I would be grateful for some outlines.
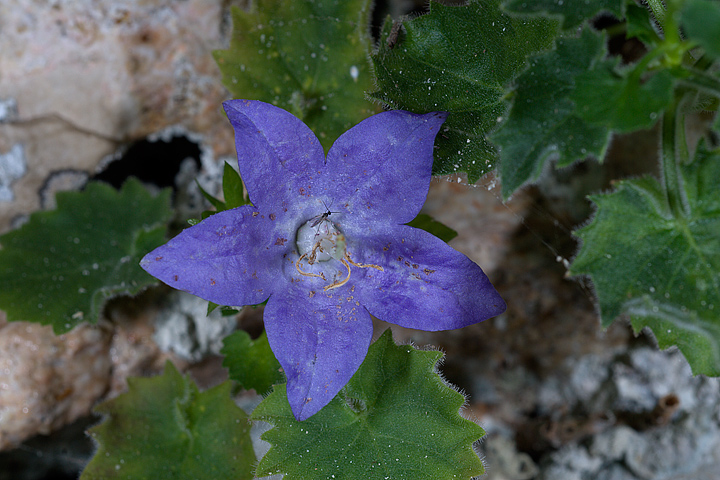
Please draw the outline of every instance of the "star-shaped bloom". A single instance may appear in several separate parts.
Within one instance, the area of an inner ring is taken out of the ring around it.
[[[365,358],[373,332],[371,316],[408,328],[432,331],[460,328],[503,313],[505,304],[479,266],[431,234],[405,225],[417,216],[427,196],[433,160],[433,142],[447,114],[437,112],[420,115],[398,110],[381,113],[363,121],[338,138],[325,157],[320,142],[309,128],[289,112],[259,101],[234,100],[223,103],[234,130],[240,171],[252,204],[214,214],[147,255],[140,263],[144,269],[167,284],[218,304],[234,306],[257,304],[267,300],[264,321],[268,340],[286,375],[288,400],[297,420],[307,419],[328,403],[350,379]]]

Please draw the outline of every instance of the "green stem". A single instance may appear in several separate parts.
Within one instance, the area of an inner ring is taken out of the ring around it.
[[[684,116],[681,112],[687,97],[677,97],[664,113],[662,124],[662,150],[661,154],[662,170],[662,182],[664,190],[664,195],[670,211],[674,217],[681,218],[689,215],[689,207],[684,198],[682,180],[680,169],[680,160],[688,157],[685,136]]]
[[[692,66],[693,70],[706,72],[713,64],[713,58],[707,54],[703,54]]]
[[[683,178],[681,174],[680,168],[689,163],[689,149],[686,134],[687,131],[685,126],[686,122],[685,112],[687,111],[687,107],[695,97],[695,93],[689,92],[682,99],[678,106],[677,113],[678,111],[675,135],[675,153],[676,157],[675,162],[677,166],[677,172],[679,180],[679,196],[682,202],[683,212],[688,215],[691,213],[683,186]]]
[[[687,77],[679,79],[680,83],[684,85],[713,96],[720,98],[720,79],[716,78],[716,77],[705,72],[694,69],[687,69],[689,74]]]
[[[648,0],[648,4],[656,20],[662,25],[664,25],[665,13],[665,7],[662,0]]]

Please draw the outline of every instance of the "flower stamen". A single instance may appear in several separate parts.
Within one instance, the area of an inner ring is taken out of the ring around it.
[[[345,284],[349,281],[351,275],[351,271],[350,264],[351,264],[360,268],[374,268],[380,271],[384,271],[383,267],[378,265],[373,264],[369,264],[357,263],[351,259],[348,252],[346,250],[344,257],[340,260],[343,265],[348,269],[348,273],[345,279],[339,282],[337,281],[330,285],[324,286],[324,291],[339,287]]]
[[[311,266],[312,265],[314,264],[317,258],[317,252],[323,253],[326,251],[322,248],[321,243],[321,241],[317,241],[310,253],[308,257],[308,262]]]
[[[372,264],[355,263],[350,257],[348,252],[346,250],[345,255],[345,257],[349,263],[355,266],[362,268],[374,268],[380,271],[384,271],[383,267],[378,265]]]
[[[327,281],[324,275],[324,273],[317,274],[308,272],[305,272],[301,270],[299,265],[302,260],[307,256],[307,254],[303,254],[295,263],[296,270],[302,275],[305,276],[322,278],[325,281]]]
[[[346,278],[340,282],[336,281],[333,283],[324,287],[323,288],[324,292],[334,288],[337,288],[345,284],[349,281],[351,274],[351,269],[349,265],[345,260],[345,258],[343,258],[339,261],[347,268],[348,272]]]

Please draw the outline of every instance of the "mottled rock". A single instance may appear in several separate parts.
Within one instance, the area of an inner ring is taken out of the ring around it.
[[[529,480],[534,478],[539,474],[539,469],[528,454],[517,451],[515,442],[503,435],[498,435],[488,434],[481,445],[481,451],[484,455],[486,467],[492,472],[492,476],[494,480]]]
[[[22,145],[27,163],[26,172],[12,184],[13,202],[0,198],[0,232],[7,229],[12,218],[41,208],[40,189],[53,172],[71,170],[94,174],[100,161],[121,146],[174,125],[201,134],[216,156],[233,153],[232,130],[226,126],[220,103],[228,95],[220,82],[220,73],[211,55],[212,50],[225,47],[230,29],[223,14],[229,3],[219,0],[152,0],[141,2],[126,0],[80,0],[72,2],[45,2],[25,0],[3,0],[0,6],[0,101],[0,154],[6,154],[17,145]]]
[[[562,389],[568,412],[583,412],[586,416],[594,409],[614,412],[616,424],[592,436],[589,446],[581,441],[568,441],[562,449],[545,457],[542,479],[561,478],[569,471],[577,479],[630,480],[652,479],[707,478],[701,472],[720,471],[720,379],[700,376],[693,377],[687,362],[676,348],[664,351],[642,346],[612,357],[588,356],[579,363],[596,364],[590,368],[578,364],[578,370],[594,372],[595,376],[606,380],[599,383],[590,383],[576,379]],[[542,388],[553,389],[558,385],[549,381]],[[554,402],[546,402],[543,408],[551,409]],[[578,457],[593,460],[578,463]],[[552,397],[544,395],[546,401]]]
[[[207,316],[208,302],[185,292],[177,291],[169,295],[165,307],[155,318],[155,331],[153,338],[160,348],[165,351],[170,351],[187,360],[196,362],[211,354],[219,354],[223,339],[236,329],[237,322],[234,316],[223,316],[218,308]]]
[[[39,433],[46,434],[87,414],[92,406],[108,389],[112,365],[108,354],[111,336],[107,329],[88,326],[81,326],[66,334],[59,336],[54,335],[51,327],[21,322],[7,324],[3,317],[0,321],[0,412],[0,450],[16,445],[31,436]]]
[[[23,145],[18,143],[13,145],[6,153],[0,153],[0,202],[11,202],[14,198],[11,186],[14,181],[22,177],[26,173],[27,167]]]

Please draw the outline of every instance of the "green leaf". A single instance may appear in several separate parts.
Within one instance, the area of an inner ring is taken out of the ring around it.
[[[646,80],[641,79],[643,69],[641,64],[630,70],[620,71],[616,68],[619,60],[607,60],[596,64],[593,68],[575,77],[576,88],[570,95],[571,100],[576,103],[578,115],[587,122],[607,127],[619,132],[627,132],[650,127],[656,122],[662,112],[672,101],[674,83],[672,74],[666,70],[659,71]]]
[[[239,173],[230,165],[226,162],[224,166],[222,184],[223,194],[225,201],[222,201],[210,194],[196,181],[197,186],[202,194],[211,204],[215,209],[214,211],[210,210],[202,212],[201,219],[203,220],[216,213],[243,205],[252,203],[244,197],[244,188]],[[193,226],[201,222],[195,219],[189,219],[188,223]],[[208,310],[208,314],[215,308],[213,307]]]
[[[206,314],[209,316],[216,308],[220,307],[222,316],[232,316],[236,315],[240,312],[236,307],[223,306],[216,304],[212,302],[208,302],[208,306]]]
[[[231,209],[243,205],[251,203],[243,197],[244,190],[241,179],[239,174],[230,164],[226,162],[224,168],[222,184],[225,203],[225,209]]]
[[[610,132],[606,127],[589,124],[579,117],[573,103],[568,97],[575,87],[574,77],[589,69],[594,62],[604,55],[603,38],[586,28],[578,38],[558,38],[556,49],[531,59],[529,69],[522,73],[516,81],[514,101],[506,122],[490,137],[500,148],[500,173],[502,181],[503,196],[507,198],[526,182],[537,179],[549,158],[557,158],[557,166],[566,166],[577,160],[592,156],[602,159],[609,140]]]
[[[196,179],[196,184],[202,194],[210,203],[216,210],[216,212],[211,212],[210,214],[219,212],[227,209],[225,203],[215,197],[209,193],[201,186]]]
[[[285,378],[281,371],[281,367],[271,350],[264,331],[256,340],[252,340],[247,332],[239,330],[224,339],[221,354],[225,356],[223,366],[228,369],[230,378],[236,381],[246,390],[254,389],[259,394],[264,396],[270,392],[272,385],[284,382]]]
[[[375,112],[375,107],[365,99],[365,92],[374,86],[367,58],[370,48],[368,29],[370,16],[370,0],[351,0],[339,2],[327,0],[256,0],[247,13],[239,8],[232,8],[233,32],[229,49],[213,53],[223,75],[223,83],[235,98],[263,100],[289,111],[305,122],[317,135],[326,151],[338,136],[355,124]]]
[[[720,3],[706,0],[687,0],[684,4],[682,12],[682,23],[683,29],[688,38],[697,41],[708,54],[716,57],[720,56]]]
[[[179,373],[169,361],[162,376],[150,378],[128,378],[128,392],[97,406],[94,412],[108,416],[101,424],[90,429],[89,433],[100,445],[81,476],[80,480],[113,479],[118,478],[134,480],[177,479],[251,479],[255,458],[249,433],[251,428],[246,415],[231,399],[231,382],[226,382],[201,393],[193,382]]]
[[[157,281],[140,268],[139,261],[147,253],[163,243],[167,224],[172,213],[169,207],[170,190],[166,190],[154,197],[135,179],[129,179],[119,192],[104,183],[90,183],[83,192],[61,192],[57,194],[57,210],[33,213],[25,225],[0,237],[0,308],[6,312],[9,321],[27,321],[52,325],[55,333],[65,333],[84,320],[95,324],[106,300],[119,295],[135,293]]]
[[[650,12],[647,8],[631,3],[627,5],[626,20],[626,30],[625,37],[628,39],[633,38],[637,38],[647,45],[656,45],[662,41],[653,28],[653,21],[650,15]]]
[[[550,47],[557,31],[557,22],[546,18],[508,16],[499,9],[499,0],[481,0],[462,6],[447,6],[437,3],[430,3],[430,13],[404,23],[405,34],[391,49],[387,41],[392,29],[390,20],[385,24],[379,50],[373,57],[379,90],[369,95],[391,107],[421,113],[433,111],[446,111],[450,114],[436,140],[434,175],[466,171],[470,182],[475,182],[480,176],[494,168],[497,157],[496,150],[485,137],[498,123],[506,113],[505,86],[526,66],[526,57],[530,54]]]
[[[572,0],[559,1],[557,0],[510,0],[505,3],[504,7],[511,11],[526,13],[545,13],[555,15],[562,15],[564,20],[562,24],[563,30],[574,29],[584,22],[592,19],[598,14],[602,12],[609,12],[613,14],[618,18],[624,18],[624,0],[592,0],[588,1]]]
[[[274,427],[261,437],[273,445],[258,466],[256,476],[284,473],[284,480],[410,478],[418,480],[466,479],[484,473],[483,464],[471,447],[485,433],[477,424],[461,417],[458,412],[464,401],[463,396],[446,385],[434,370],[442,354],[436,351],[422,351],[406,345],[396,346],[388,330],[370,348],[367,358],[340,394],[316,415],[302,422],[297,422],[291,413],[284,384],[278,386],[253,412],[252,419],[270,422]]]
[[[430,215],[424,214],[419,214],[416,218],[407,224],[408,225],[415,228],[421,229],[430,233],[444,241],[448,242],[457,236],[458,234],[455,230],[434,219]]]
[[[584,243],[570,270],[572,275],[589,275],[595,285],[603,324],[607,326],[620,314],[628,314],[635,330],[639,332],[645,326],[651,327],[662,349],[676,344],[688,360],[695,374],[720,375],[720,194],[720,151],[709,152],[700,143],[694,162],[681,167],[686,197],[692,213],[688,218],[673,218],[663,196],[661,185],[652,177],[619,182],[617,190],[611,194],[591,196],[591,200],[597,205],[597,212],[591,223],[576,232]]]

